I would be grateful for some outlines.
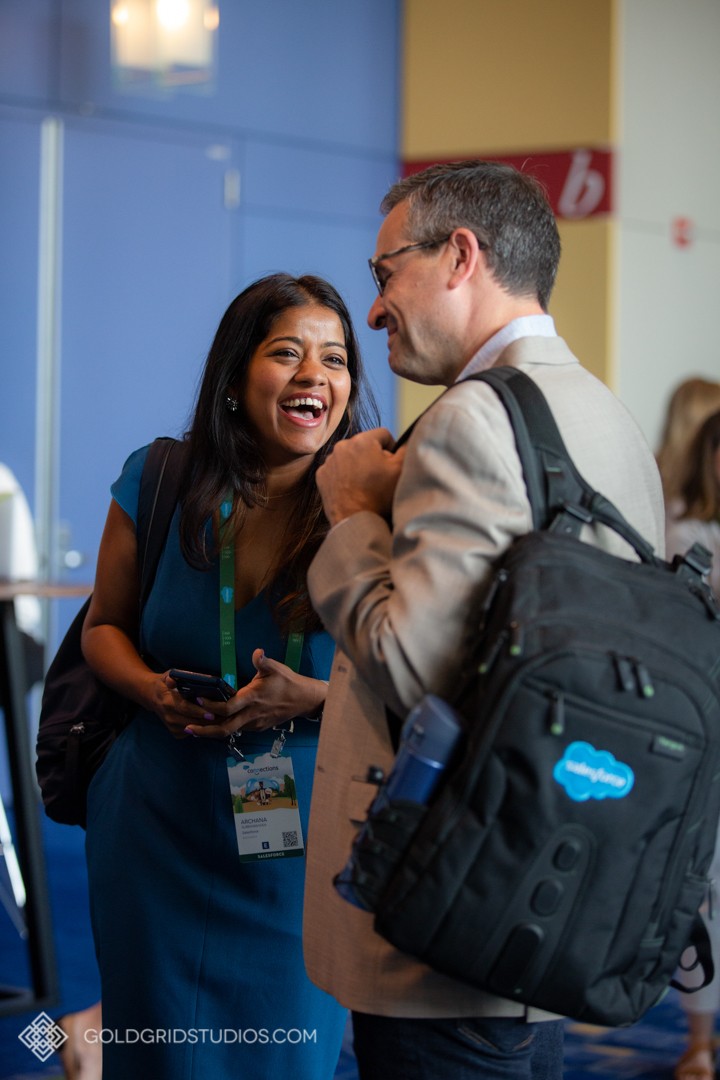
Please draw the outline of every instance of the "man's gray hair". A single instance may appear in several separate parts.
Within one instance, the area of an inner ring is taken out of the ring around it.
[[[497,281],[512,295],[535,297],[545,311],[555,281],[560,255],[560,240],[554,216],[541,184],[531,176],[505,164],[474,159],[435,165],[405,178],[392,186],[381,203],[381,211],[386,215],[399,203],[408,202],[407,228],[413,243],[439,239],[460,226],[471,230],[484,248],[488,265]]]

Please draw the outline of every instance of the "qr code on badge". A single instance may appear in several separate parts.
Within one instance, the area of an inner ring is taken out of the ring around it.
[[[298,838],[298,834],[296,830],[291,831],[283,831],[282,836],[283,846],[286,848],[297,847],[299,843]]]

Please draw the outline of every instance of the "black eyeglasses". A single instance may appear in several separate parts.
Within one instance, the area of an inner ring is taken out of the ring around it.
[[[377,268],[378,264],[392,257],[405,253],[418,250],[427,249],[441,245],[449,240],[452,235],[452,232],[446,236],[439,239],[416,243],[409,244],[398,249],[369,258],[368,263],[370,270],[372,276],[379,293],[382,297],[386,282],[378,275]]]

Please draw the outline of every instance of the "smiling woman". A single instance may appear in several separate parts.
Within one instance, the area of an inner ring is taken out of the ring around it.
[[[345,1025],[345,1010],[307,980],[302,960],[301,929],[305,837],[319,726],[334,647],[309,603],[306,570],[327,529],[314,473],[335,443],[375,418],[350,317],[340,295],[322,279],[279,274],[253,283],[231,303],[220,323],[206,362],[192,424],[181,447],[185,454],[183,492],[149,598],[138,621],[136,527],[139,485],[147,448],[132,453],[115,485],[99,556],[95,592],[82,639],[87,659],[99,677],[135,703],[131,721],[116,740],[91,784],[88,796],[87,850],[93,927],[102,977],[104,1028],[119,1035],[103,1043],[103,1080],[123,1080],[132,1075],[163,1080],[292,1074],[298,1080],[332,1078]],[[223,677],[236,691],[226,702],[184,696],[169,673],[171,667]],[[313,1038],[261,1041],[253,1033],[291,1031],[315,1033]],[[137,1030],[158,1033],[152,1040],[124,1036]],[[170,1030],[187,1033],[180,1041],[161,1037]],[[199,1030],[215,1032],[214,1037],[193,1038]]]
[[[281,482],[275,474],[273,482],[284,486],[305,471],[314,455],[337,428],[347,407],[352,383],[347,361],[348,352],[343,328],[338,316],[331,310],[318,304],[285,310],[276,320],[269,335],[254,351],[247,372],[245,384],[245,409],[251,425],[257,435],[259,447],[268,465],[287,466]]]

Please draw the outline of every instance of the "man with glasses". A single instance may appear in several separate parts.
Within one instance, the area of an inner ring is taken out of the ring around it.
[[[356,1054],[362,1080],[464,1080],[471,1077],[554,1080],[562,1075],[561,1021],[515,1002],[500,999],[433,971],[385,942],[373,929],[373,917],[341,899],[331,882],[346,862],[354,836],[377,789],[366,781],[370,765],[389,771],[394,758],[384,707],[403,717],[428,692],[450,700],[476,650],[477,613],[496,558],[533,524],[510,422],[492,388],[465,378],[494,365],[514,365],[529,374],[545,393],[573,460],[587,480],[609,497],[658,551],[663,545],[663,503],[655,460],[634,422],[608,389],[584,369],[556,333],[547,309],[561,251],[555,220],[540,186],[528,176],[502,164],[472,161],[434,166],[393,185],[383,202],[384,219],[370,267],[378,292],[367,318],[372,328],[386,331],[390,369],[416,382],[452,388],[421,417],[403,450],[393,455],[391,433],[375,429],[339,445],[317,475],[331,529],[309,571],[313,603],[338,645],[322,726],[309,833],[305,923],[306,961],[310,977],[353,1011]],[[626,556],[616,537],[600,529],[589,540]],[[482,927],[467,926],[469,947]]]

